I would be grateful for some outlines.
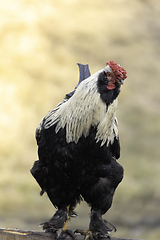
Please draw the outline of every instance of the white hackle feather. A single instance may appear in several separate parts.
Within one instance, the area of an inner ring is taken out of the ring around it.
[[[105,144],[108,146],[110,142],[112,144],[114,140],[114,137],[118,137],[118,133],[116,117],[117,99],[113,101],[113,103],[108,106],[108,109],[106,109],[106,104],[102,100],[98,91],[97,84],[97,80],[100,72],[101,72],[105,69],[102,69],[80,83],[73,96],[69,99],[60,104],[53,110],[48,113],[42,120],[37,129],[38,132],[40,132],[43,124],[43,128],[47,129],[56,124],[55,130],[57,134],[61,128],[66,128],[66,139],[67,143],[73,142],[77,143],[82,135],[86,138],[89,134],[90,126],[97,127],[96,139],[96,143],[97,142],[101,141],[101,146]]]

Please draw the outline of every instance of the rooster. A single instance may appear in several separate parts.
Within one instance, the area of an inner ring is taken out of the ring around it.
[[[41,196],[45,191],[57,211],[49,221],[42,224],[43,230],[54,233],[57,239],[61,239],[67,235],[74,237],[74,233],[68,229],[67,222],[69,218],[76,215],[74,210],[77,204],[85,200],[91,208],[90,221],[89,227],[87,231],[76,229],[76,233],[84,234],[88,238],[94,239],[104,237],[108,237],[111,231],[115,228],[105,220],[102,217],[112,205],[113,196],[116,188],[123,178],[123,167],[116,161],[120,156],[120,147],[116,117],[117,99],[120,92],[120,88],[126,76],[127,78],[125,69],[113,61],[109,61],[103,69],[90,76],[90,73],[88,65],[79,64],[80,74],[80,79],[78,84],[74,91],[66,95],[64,99],[51,111],[42,119],[36,131],[36,137],[38,149],[39,160],[35,162],[31,170],[31,173],[41,187]]]

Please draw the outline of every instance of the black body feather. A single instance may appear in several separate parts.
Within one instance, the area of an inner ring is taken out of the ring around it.
[[[123,171],[121,166],[116,162],[115,157],[119,155],[119,147],[118,140],[115,139],[114,144],[109,146],[108,149],[104,144],[101,148],[99,143],[95,143],[95,137],[96,129],[91,127],[89,135],[86,139],[83,135],[77,144],[73,143],[67,143],[65,139],[65,129],[62,129],[55,135],[55,126],[48,129],[42,129],[41,137],[38,141],[39,150],[38,148],[39,159],[31,171],[41,187],[43,191],[46,191],[51,201],[55,207],[62,208],[66,208],[69,204],[73,209],[80,198],[81,194],[85,201],[90,204],[93,209],[101,210],[102,215],[110,208],[114,191],[118,184],[122,179]]]

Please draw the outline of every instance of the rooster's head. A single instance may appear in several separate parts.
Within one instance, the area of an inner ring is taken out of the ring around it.
[[[107,65],[104,70],[106,74],[108,82],[107,87],[108,90],[112,90],[115,89],[117,84],[120,86],[122,84],[123,84],[124,79],[127,78],[126,71],[125,69],[118,64],[113,61],[110,61],[105,64]]]

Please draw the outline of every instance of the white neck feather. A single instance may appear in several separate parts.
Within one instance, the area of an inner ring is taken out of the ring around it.
[[[40,129],[43,121],[44,128],[49,128],[55,124],[57,124],[55,129],[56,133],[62,128],[66,128],[66,139],[67,143],[73,142],[77,143],[81,136],[87,137],[89,133],[91,126],[97,127],[96,140],[97,142],[102,141],[101,146],[105,144],[113,143],[115,136],[118,136],[118,131],[117,126],[115,123],[117,103],[117,99],[113,101],[113,103],[109,105],[107,112],[106,109],[106,104],[102,100],[98,91],[97,90],[97,78],[102,69],[85,80],[79,85],[74,94],[69,100],[65,102],[61,105],[59,105],[53,110],[46,115],[40,124],[38,129]]]

